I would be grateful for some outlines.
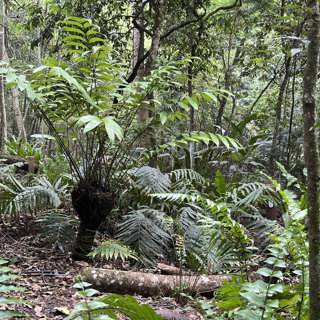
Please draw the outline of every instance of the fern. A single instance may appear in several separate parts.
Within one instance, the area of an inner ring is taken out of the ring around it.
[[[274,192],[272,186],[257,182],[253,182],[251,183],[247,183],[243,184],[237,189],[234,191],[242,198],[236,202],[236,207],[240,207],[243,205],[247,205],[254,204],[256,201],[261,200],[262,195],[266,195],[271,196]]]
[[[119,224],[117,238],[127,245],[134,248],[145,259],[145,263],[151,263],[158,258],[165,257],[169,250],[169,244],[172,243],[172,238],[170,234],[170,231],[164,221],[165,214],[163,212],[147,207],[143,207],[136,210],[129,212],[129,214],[124,217],[123,221]]]
[[[50,211],[43,213],[36,219],[36,223],[38,227],[39,236],[52,244],[54,248],[58,249],[62,252],[65,252],[67,248],[69,248],[75,237],[75,232],[78,222],[74,215],[68,215],[60,210],[50,210]]]
[[[134,251],[127,246],[122,244],[121,242],[114,240],[107,240],[103,242],[88,255],[94,258],[98,257],[99,259],[106,260],[112,260],[114,261],[119,259],[123,262],[129,258],[136,260],[138,258],[137,257]]]
[[[35,185],[31,186],[25,186],[16,178],[12,175],[8,175],[6,179],[3,183],[0,183],[0,209],[4,214],[15,215],[24,212],[34,212],[38,209],[47,207],[47,206],[56,208],[60,206],[61,201],[58,193],[64,193],[66,186],[62,185],[60,179],[53,186],[45,177],[35,178]]]
[[[161,145],[152,150],[147,152],[145,156],[148,159],[150,159],[158,154],[162,153],[167,150],[174,148],[183,148],[187,146],[191,143],[202,144],[208,145],[211,144],[217,147],[223,147],[229,150],[235,150],[237,151],[243,147],[234,139],[227,136],[225,136],[219,134],[215,134],[208,132],[204,132],[198,131],[200,132],[192,132],[188,134],[183,134],[181,138],[176,139],[166,144]]]
[[[151,195],[153,197],[157,199],[162,200],[168,202],[174,202],[178,203],[189,202],[197,202],[202,197],[198,194],[194,194],[178,193],[173,192],[171,193],[155,193]]]
[[[166,192],[169,190],[171,183],[170,179],[168,175],[164,174],[158,169],[147,166],[143,166],[143,167],[131,170],[130,173],[136,178],[136,182],[140,189],[141,189],[146,193],[158,193]]]
[[[170,179],[174,179],[175,181],[184,180],[195,181],[200,183],[204,183],[205,181],[205,180],[199,173],[192,169],[178,169],[170,172],[169,175]]]

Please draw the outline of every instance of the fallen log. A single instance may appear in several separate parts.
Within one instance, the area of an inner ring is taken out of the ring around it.
[[[185,275],[181,276],[175,275],[166,275],[137,272],[114,270],[88,267],[83,269],[81,273],[84,281],[91,283],[96,288],[105,292],[123,294],[138,294],[146,297],[153,296],[170,296],[172,295],[181,289],[190,294],[207,294],[214,291],[221,286],[222,286],[224,281],[230,280],[230,277],[225,275],[211,275],[207,276],[201,275]]]
[[[34,157],[28,157],[25,159],[19,156],[0,154],[0,165],[14,165],[20,170],[33,173],[37,173],[38,169],[39,169],[38,165],[35,160]]]
[[[162,263],[158,263],[156,267],[157,267],[158,271],[159,270],[161,274],[168,275],[175,275],[184,274],[182,275],[188,274],[185,271],[180,269],[180,268],[170,265],[169,265]]]

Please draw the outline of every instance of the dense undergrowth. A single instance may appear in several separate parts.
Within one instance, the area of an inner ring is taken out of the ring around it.
[[[219,274],[229,275],[230,279],[208,298],[190,294],[190,288],[181,281],[173,294],[179,303],[186,303],[197,309],[206,319],[261,320],[301,320],[309,318],[309,277],[307,229],[307,211],[306,180],[298,129],[292,131],[295,102],[294,89],[298,75],[296,56],[303,50],[295,47],[287,50],[277,48],[278,54],[286,53],[284,66],[294,60],[292,75],[292,110],[289,131],[281,130],[279,122],[271,133],[267,108],[252,112],[272,82],[261,92],[247,111],[235,111],[237,98],[243,108],[252,100],[247,73],[254,68],[254,76],[260,79],[255,85],[259,87],[264,83],[263,71],[255,71],[260,62],[259,56],[247,56],[247,60],[235,49],[229,49],[228,64],[232,54],[234,59],[224,76],[225,88],[209,77],[220,69],[213,61],[205,68],[193,49],[190,54],[181,54],[168,45],[155,30],[151,35],[136,21],[135,27],[149,35],[151,42],[143,73],[130,82],[124,60],[116,49],[118,44],[106,39],[103,28],[87,18],[67,14],[55,18],[49,50],[42,60],[34,64],[15,64],[8,61],[1,61],[0,76],[6,80],[7,90],[13,88],[19,92],[41,125],[26,138],[14,134],[6,139],[0,159],[0,221],[3,226],[13,226],[20,221],[31,221],[35,237],[66,256],[87,261],[90,265],[130,270],[153,270],[159,262],[175,266],[179,269],[178,279],[185,271],[193,276]],[[118,319],[119,315],[135,320],[161,319],[160,315],[149,306],[128,295],[102,294],[77,277],[74,281],[81,302],[76,304],[65,319]],[[23,288],[15,285],[15,275],[5,257],[0,259],[0,319],[28,316],[18,311],[19,305],[30,303],[15,296],[17,292],[23,295]],[[162,40],[170,49],[170,54],[162,56],[157,65],[151,58]],[[265,52],[273,40],[266,37],[264,46],[256,53],[267,55],[264,68],[276,64],[277,56],[269,57]],[[245,79],[243,86],[230,80],[232,72]],[[261,30],[241,31],[260,41]],[[238,7],[237,2],[220,7],[214,13]],[[217,25],[229,24],[229,18],[217,15]],[[210,119],[213,107],[220,106],[218,119]],[[268,105],[276,102],[272,93],[261,104]],[[187,14],[202,18],[202,7]],[[162,18],[154,6],[152,19]],[[279,93],[290,90],[286,82]],[[253,10],[257,4],[250,4],[248,9]],[[222,66],[227,68],[224,55]],[[249,50],[255,46],[248,42]],[[57,48],[52,47],[55,39]],[[239,92],[233,89],[237,84]]]

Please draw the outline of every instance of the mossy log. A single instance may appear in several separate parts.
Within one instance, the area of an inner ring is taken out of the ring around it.
[[[177,275],[166,275],[138,272],[114,270],[108,269],[94,268],[88,267],[83,269],[81,273],[84,280],[92,284],[96,288],[102,291],[110,293],[129,294],[138,294],[146,297],[163,296],[171,296],[175,293],[181,290],[190,294],[207,294],[214,291],[223,285],[223,282],[230,279],[230,277],[225,275],[185,275],[181,276]]]

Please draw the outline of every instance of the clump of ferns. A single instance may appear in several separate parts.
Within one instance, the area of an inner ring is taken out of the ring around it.
[[[0,210],[2,213],[2,217],[6,216],[8,218],[13,219],[18,218],[21,213],[28,213],[33,215],[40,210],[50,208],[58,208],[62,203],[62,198],[65,193],[67,187],[59,178],[53,185],[45,176],[33,177],[31,181],[23,182],[19,180],[16,176],[11,173],[2,176],[0,183]]]

